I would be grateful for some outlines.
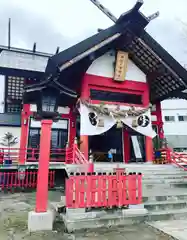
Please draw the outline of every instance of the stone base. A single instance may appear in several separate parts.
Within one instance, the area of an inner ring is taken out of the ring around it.
[[[28,231],[31,232],[47,230],[52,230],[53,226],[54,216],[52,211],[48,210],[49,211],[41,213],[37,213],[33,211],[32,211],[28,213]]]
[[[67,232],[71,233],[77,231],[88,229],[101,228],[107,228],[113,226],[121,226],[128,225],[137,224],[146,220],[146,215],[147,217],[148,212],[145,208],[141,208],[139,209],[128,209],[112,211],[97,211],[85,212],[84,209],[68,209],[68,210],[67,214],[62,214],[60,215],[63,220],[64,224],[66,228]]]

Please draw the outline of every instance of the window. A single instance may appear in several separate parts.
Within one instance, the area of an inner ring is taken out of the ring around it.
[[[174,122],[175,120],[175,116],[166,116],[164,117],[166,122]]]
[[[130,104],[142,104],[142,95],[126,93],[116,92],[105,91],[99,90],[91,89],[90,94],[90,98],[93,100],[97,100],[111,102],[129,103]]]
[[[21,104],[11,103],[9,104],[8,102],[6,105],[6,112],[9,113],[20,113],[21,111]]]
[[[52,129],[51,136],[51,148],[57,148],[64,149],[68,140],[68,129]],[[33,128],[31,127],[29,131],[29,136],[28,147],[31,148],[39,148],[40,138],[40,133],[41,129],[39,128]]]
[[[181,121],[187,121],[187,116],[178,116],[178,120]]]

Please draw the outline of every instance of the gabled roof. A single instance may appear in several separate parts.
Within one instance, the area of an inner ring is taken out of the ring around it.
[[[139,12],[139,8],[140,6],[136,4],[131,10],[121,16],[114,25],[77,44],[49,58],[44,77],[40,83],[41,87],[56,84],[57,81],[64,89],[64,94],[61,98],[62,104],[67,104],[67,102],[70,102],[69,93],[75,92],[79,94],[81,83],[82,78],[87,70],[94,60],[101,56],[107,52],[112,49],[119,49],[123,48],[125,44],[129,44],[133,40],[129,34],[130,31],[134,36],[139,37],[144,29],[147,25],[149,23],[149,19]],[[26,92],[31,92],[27,94],[32,96],[32,88],[35,89],[34,86],[29,86],[26,88]],[[39,89],[39,85],[37,83],[37,89]]]
[[[136,4],[131,10],[121,16],[113,26],[105,30],[103,30],[97,34],[54,56],[49,59],[46,69],[47,74],[58,74],[59,81],[66,86],[75,91],[77,91],[82,77],[86,70],[91,65],[92,61],[99,57],[107,51],[111,49],[124,49],[129,52],[131,58],[135,63],[147,76],[150,87],[150,97],[152,103],[163,100],[175,94],[179,93],[187,88],[187,71],[165,50],[144,30],[150,20],[142,14]],[[118,32],[119,36],[108,43],[102,45],[102,43],[116,35]]]

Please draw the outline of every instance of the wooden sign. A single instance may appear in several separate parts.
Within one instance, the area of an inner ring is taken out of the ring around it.
[[[117,52],[116,63],[114,76],[114,80],[117,81],[124,81],[126,76],[127,69],[128,59],[128,54],[127,52],[119,51]]]

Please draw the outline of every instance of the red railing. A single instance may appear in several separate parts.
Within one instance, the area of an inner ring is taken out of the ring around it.
[[[187,155],[186,153],[174,152],[171,150],[170,149],[171,162],[173,163],[184,170],[187,171],[187,166],[186,168],[187,164]]]
[[[167,163],[172,163],[176,165],[186,171],[187,171],[187,153],[179,152],[174,152],[172,148],[164,148],[160,150],[161,152],[162,159],[163,158],[167,160]]]
[[[21,148],[0,148],[0,163],[5,163],[9,164],[14,163],[19,163],[20,155],[25,157],[25,161],[28,162],[38,162],[39,158],[39,149],[35,148],[19,149]],[[50,161],[53,162],[65,162],[66,149],[51,149],[50,154]]]
[[[32,188],[36,188],[37,182],[37,178],[38,172],[36,171],[26,171],[22,172],[0,172],[0,187],[2,190],[6,189],[11,191],[12,189],[21,188],[27,188],[25,189]],[[48,184],[49,188],[53,188],[54,187],[55,177],[55,171],[49,171],[49,175]]]
[[[25,159],[25,162],[38,162],[39,158],[39,148],[28,148],[24,149],[16,148],[0,148],[0,164],[6,164],[19,163],[20,156]],[[75,142],[71,148],[69,147],[64,148],[66,149],[51,149],[50,152],[50,162],[65,162],[71,164],[84,164],[88,163],[88,161],[80,151],[78,148],[76,141]]]
[[[66,180],[66,207],[71,208],[80,208],[103,207],[115,207],[115,206],[119,207],[126,206],[130,204],[142,204],[142,174],[128,174],[130,175],[112,173],[115,175],[82,175],[70,176],[70,178]]]
[[[72,148],[67,147],[66,150],[66,163],[73,164],[87,164],[89,161],[85,158],[84,154],[80,151],[77,145],[76,141],[75,141]]]

